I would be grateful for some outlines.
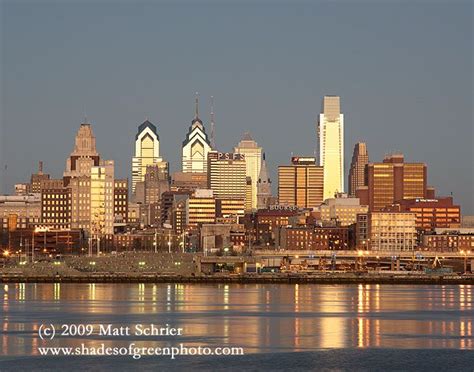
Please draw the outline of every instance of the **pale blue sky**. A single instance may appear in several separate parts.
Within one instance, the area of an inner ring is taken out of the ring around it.
[[[161,153],[175,171],[180,168],[180,147],[193,115],[195,90],[200,92],[202,118],[207,124],[210,96],[215,95],[217,144],[221,150],[231,150],[247,129],[264,148],[275,185],[277,165],[288,163],[290,153],[312,155],[315,147],[315,123],[324,94],[340,94],[345,117],[346,171],[355,141],[367,141],[371,161],[380,161],[387,152],[402,151],[408,161],[427,162],[429,182],[443,195],[453,193],[465,213],[473,213],[473,6],[471,1],[428,2],[424,1],[350,1],[256,3],[229,1],[224,5],[215,2],[48,1],[5,1],[1,3],[1,165],[8,164],[8,172],[2,174],[1,190],[28,179],[38,160],[44,160],[46,171],[57,177],[62,175],[66,158],[72,149],[74,137],[85,110],[96,134],[98,149],[103,158],[116,160],[116,176],[130,177],[130,162],[136,128],[147,117],[158,126],[162,142]]]

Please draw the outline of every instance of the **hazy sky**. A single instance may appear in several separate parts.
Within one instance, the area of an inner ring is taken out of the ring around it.
[[[6,1],[1,2],[1,170],[8,163],[8,171],[2,173],[1,190],[10,192],[14,183],[27,181],[38,160],[45,161],[45,170],[57,178],[61,176],[78,128],[86,111],[96,136],[98,150],[104,159],[115,159],[117,177],[129,177],[134,136],[138,125],[147,117],[158,126],[161,143],[161,155],[171,163],[172,170],[180,170],[181,145],[193,116],[195,91],[200,91],[202,119],[208,124],[210,95],[215,95],[216,138],[219,150],[231,150],[245,131],[249,131],[266,152],[273,182],[277,185],[276,166],[289,163],[289,154],[313,155],[316,141],[315,123],[324,94],[340,95],[345,121],[346,174],[355,141],[367,141],[370,161],[381,161],[386,152],[402,151],[407,161],[427,162],[429,182],[442,195],[453,194],[465,214],[473,214],[473,6],[471,1],[419,2],[397,1],[335,1],[299,3],[279,1],[277,5],[262,1],[255,5],[245,2],[196,2],[62,1]]]

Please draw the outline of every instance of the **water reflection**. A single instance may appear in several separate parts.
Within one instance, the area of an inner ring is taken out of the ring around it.
[[[134,341],[141,346],[156,346],[160,344],[182,342],[190,346],[222,345],[243,346],[247,352],[299,351],[326,348],[441,348],[474,349],[473,324],[474,319],[473,298],[473,286],[394,286],[372,285],[341,286],[307,285],[228,285],[152,284],[19,284],[2,285],[0,296],[2,303],[0,348],[2,355],[36,355],[38,346],[76,346],[83,341],[90,346],[103,342],[110,346],[122,346]],[[110,323],[120,326],[132,326],[137,323],[163,325],[184,328],[183,336],[174,338],[147,338],[132,336],[120,339],[95,336],[87,338],[58,338],[52,341],[42,341],[37,336],[37,331],[42,323],[67,324],[91,324]]]

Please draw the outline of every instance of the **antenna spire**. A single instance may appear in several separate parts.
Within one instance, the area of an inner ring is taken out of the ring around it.
[[[199,94],[197,91],[195,94],[195,118],[197,119],[199,116]]]
[[[211,146],[214,151],[216,147],[215,140],[215,130],[214,111],[214,96],[211,96],[211,110],[210,114],[211,126]]]

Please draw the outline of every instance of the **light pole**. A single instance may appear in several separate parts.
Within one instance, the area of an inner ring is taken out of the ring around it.
[[[469,253],[470,255],[471,251],[469,250],[466,251],[462,250],[460,252],[463,256],[464,254],[464,273],[467,273],[467,257]]]

